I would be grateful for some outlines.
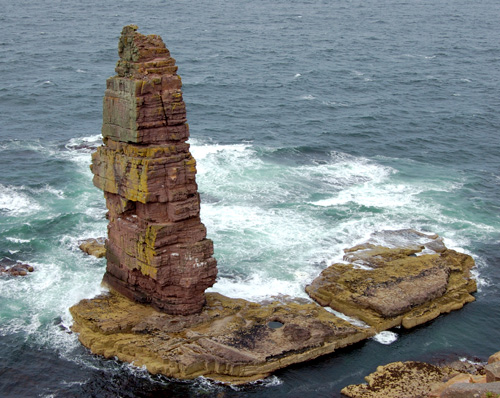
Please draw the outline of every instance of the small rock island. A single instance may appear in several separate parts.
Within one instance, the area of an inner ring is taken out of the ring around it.
[[[109,221],[105,250],[107,266],[103,281],[110,289],[109,293],[82,301],[70,308],[74,321],[73,328],[82,344],[96,354],[144,366],[151,372],[182,379],[191,379],[202,376],[226,383],[240,384],[260,379],[283,367],[316,358],[373,336],[380,331],[400,325],[409,328],[461,307],[474,299],[470,294],[477,288],[469,272],[475,263],[470,256],[446,249],[440,238],[411,230],[383,231],[386,235],[394,235],[396,243],[386,247],[369,242],[346,250],[345,264],[333,264],[305,289],[314,301],[290,298],[264,303],[254,303],[204,291],[216,281],[217,268],[212,241],[206,238],[206,230],[200,219],[200,199],[196,182],[196,163],[189,150],[189,131],[177,67],[160,37],[156,35],[142,36],[133,25],[124,27],[119,42],[119,58],[116,68],[117,75],[108,79],[103,105],[102,145],[92,156],[93,184],[104,191]],[[335,315],[335,311],[360,319],[354,324]]]

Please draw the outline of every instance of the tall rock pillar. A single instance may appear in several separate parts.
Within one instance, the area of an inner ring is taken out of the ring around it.
[[[200,312],[205,302],[204,290],[214,284],[217,272],[212,241],[206,238],[206,230],[200,219],[200,200],[195,179],[196,163],[186,142],[189,136],[185,104],[182,97],[180,77],[176,74],[177,68],[161,38],[156,35],[145,36],[137,32],[137,26],[125,26],[119,42],[119,60],[116,67],[117,76],[108,79],[103,105],[103,145],[92,155],[93,184],[104,191],[108,213],[107,268],[103,279],[111,288],[136,301],[149,304],[166,313],[187,315]]]

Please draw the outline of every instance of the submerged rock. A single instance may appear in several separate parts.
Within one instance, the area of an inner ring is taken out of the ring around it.
[[[461,308],[465,303],[473,301],[474,297],[470,293],[476,291],[476,283],[471,277],[470,271],[474,264],[473,259],[468,255],[444,248],[441,239],[436,235],[430,236],[411,230],[402,230],[401,236],[395,231],[385,232],[392,242],[397,241],[402,242],[403,247],[386,247],[369,242],[346,250],[345,259],[349,264],[333,264],[322,272],[306,289],[307,293],[320,304],[350,316],[355,316],[380,331],[401,325],[407,329],[431,320],[444,313]],[[420,240],[424,235],[424,241],[411,242],[408,237],[415,236]],[[439,252],[432,251],[432,247],[438,248]]]
[[[312,359],[373,336],[373,329],[357,327],[337,317],[314,303],[303,304],[295,302],[284,303],[276,301],[268,304],[259,304],[240,299],[232,299],[216,293],[206,294],[207,303],[199,314],[187,315],[171,315],[156,311],[150,306],[133,303],[119,294],[112,293],[89,300],[84,300],[69,309],[75,321],[72,329],[78,333],[80,341],[95,353],[110,358],[117,357],[138,366],[145,366],[152,374],[160,373],[169,377],[188,379],[203,376],[216,380],[235,384],[248,382],[266,377],[274,371],[292,364]]]
[[[109,223],[106,247],[107,268],[103,281],[113,289],[135,301],[149,303],[159,310],[172,314],[191,314],[200,312],[205,302],[204,290],[214,284],[217,272],[212,241],[206,238],[206,230],[200,219],[200,199],[195,178],[197,165],[189,150],[189,130],[186,121],[186,109],[181,90],[182,83],[173,59],[159,35],[146,36],[137,32],[137,26],[124,27],[119,42],[119,60],[116,67],[117,76],[108,79],[103,104],[103,145],[92,155],[93,184],[105,192]]]
[[[2,259],[4,260],[0,260],[0,275],[5,274],[3,275],[18,276],[25,276],[29,273],[34,271],[34,267],[28,264],[21,263],[17,262],[7,259]]]
[[[104,257],[106,254],[105,242],[105,238],[101,237],[96,239],[94,238],[90,238],[80,242],[79,248],[84,252],[95,257],[100,258]]]

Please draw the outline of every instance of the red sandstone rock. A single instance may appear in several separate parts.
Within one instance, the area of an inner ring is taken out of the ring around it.
[[[214,284],[217,272],[212,242],[206,238],[206,230],[199,217],[200,201],[195,178],[196,163],[189,151],[189,130],[186,120],[186,107],[182,97],[180,77],[176,73],[175,61],[158,35],[145,36],[137,32],[137,26],[128,26],[123,29],[119,44],[119,60],[116,67],[117,76],[108,79],[103,104],[103,145],[93,154],[91,168],[94,175],[94,184],[105,192],[109,223],[106,247],[107,269],[103,281],[127,297],[142,303],[150,303],[156,308],[168,313],[185,315],[200,312],[205,302],[204,290]]]
[[[34,268],[30,265],[12,261],[7,259],[2,259],[0,262],[0,275],[4,274],[12,276],[26,276],[29,272],[33,272]]]

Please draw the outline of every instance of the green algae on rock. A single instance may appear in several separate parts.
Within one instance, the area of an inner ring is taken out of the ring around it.
[[[206,293],[206,304],[201,313],[190,315],[171,315],[157,311],[150,306],[134,303],[115,292],[88,300],[84,300],[69,309],[75,321],[72,329],[78,333],[80,341],[94,353],[109,358],[115,357],[138,366],[145,366],[149,372],[182,379],[190,379],[203,376],[219,381],[235,384],[244,383],[264,378],[276,370],[297,363],[313,359],[374,335],[374,329],[355,326],[341,319],[314,303],[282,302],[277,301],[267,304],[259,304],[240,299],[232,299],[216,293]]]

